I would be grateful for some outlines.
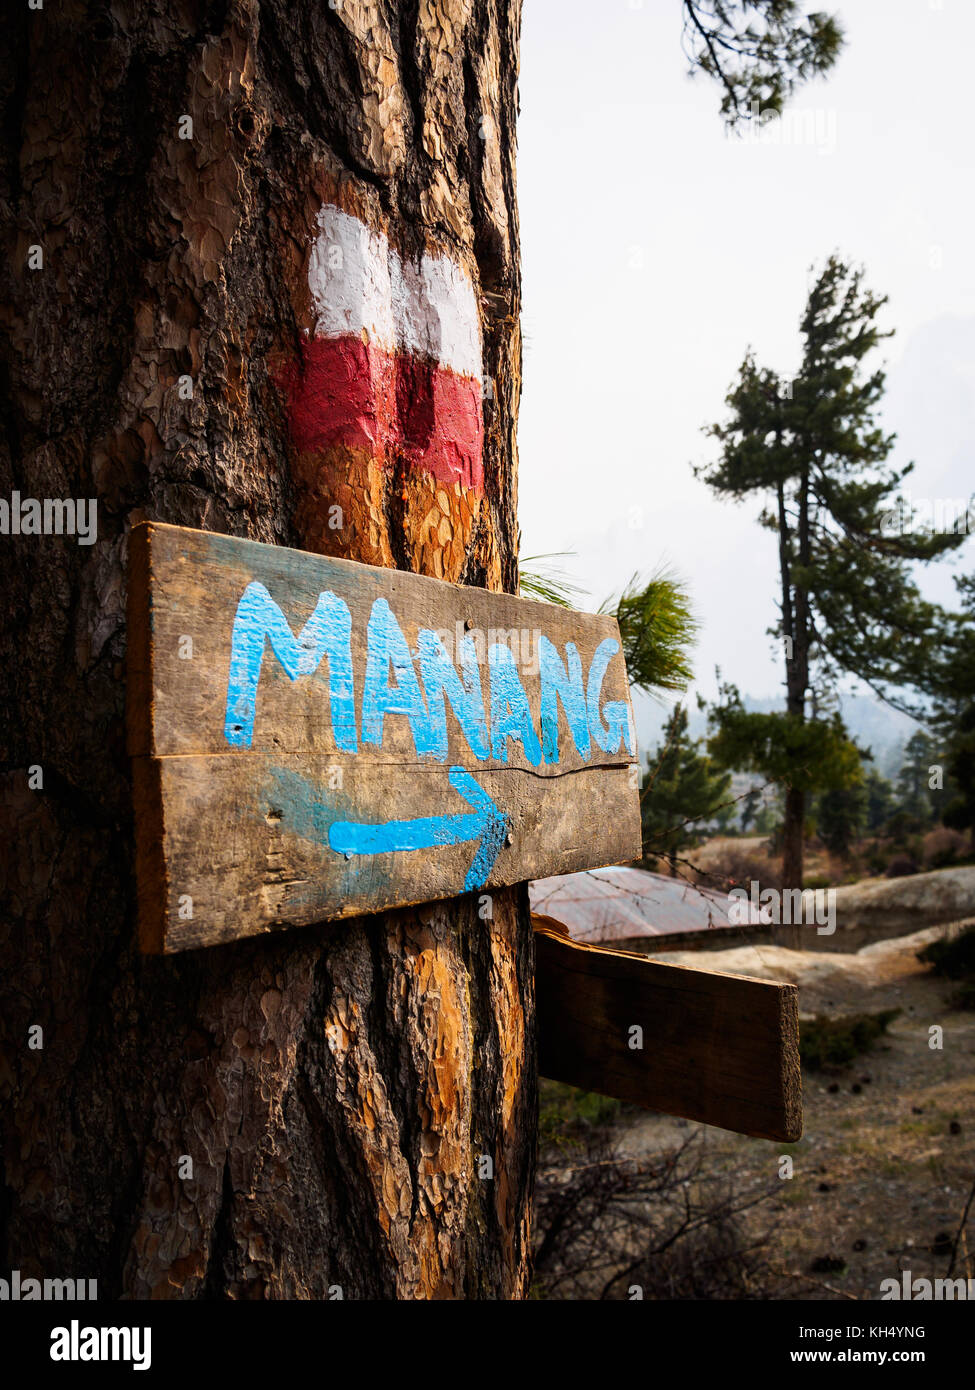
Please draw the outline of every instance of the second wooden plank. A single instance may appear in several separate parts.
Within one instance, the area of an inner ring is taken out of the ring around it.
[[[573,942],[550,927],[536,922],[536,998],[539,1040],[539,1071],[544,1076],[661,1111],[757,1137],[793,1142],[801,1136],[801,1083],[798,1042],[798,990],[792,985],[655,962],[641,956]]]

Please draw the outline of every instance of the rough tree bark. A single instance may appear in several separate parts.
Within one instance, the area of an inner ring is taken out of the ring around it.
[[[6,212],[0,497],[98,497],[98,542],[89,548],[66,536],[0,536],[4,659],[0,668],[0,874],[3,884],[1,1265],[33,1275],[97,1277],[100,1297],[323,1297],[337,1284],[346,1297],[520,1297],[526,1290],[535,1125],[533,950],[524,891],[495,894],[491,922],[471,898],[159,960],[136,954],[130,785],[124,742],[126,535],[146,517],[338,554],[500,589],[516,587],[515,429],[520,377],[518,237],[514,177],[519,0],[69,0],[9,17],[5,47],[2,193]],[[483,407],[483,486],[440,488],[393,441],[385,457],[296,435],[290,408],[303,385],[302,348],[315,329],[307,268],[322,204],[344,208],[408,257],[448,255],[474,287],[489,396]],[[43,1027],[43,1050],[27,1045],[31,1025]],[[493,1180],[479,1177],[479,1155],[493,1158]],[[338,530],[323,521],[333,503],[343,508]],[[44,787],[31,790],[28,768],[41,766]],[[193,1179],[179,1177],[182,1155],[193,1158]],[[42,247],[43,268],[30,269],[30,247]]]

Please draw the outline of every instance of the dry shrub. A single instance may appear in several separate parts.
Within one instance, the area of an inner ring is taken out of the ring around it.
[[[901,1011],[895,1008],[874,1013],[863,1013],[832,1019],[822,1015],[800,1023],[800,1049],[802,1065],[814,1070],[829,1070],[848,1066],[861,1054],[869,1051],[878,1038],[886,1032],[889,1025]]]
[[[925,868],[932,869],[943,867],[955,863],[965,855],[967,850],[967,840],[964,834],[944,826],[938,826],[923,836],[922,860]]]
[[[543,1154],[536,1185],[533,1296],[548,1299],[629,1300],[636,1285],[643,1299],[755,1299],[769,1296],[770,1288],[765,1252],[767,1233],[747,1238],[742,1217],[747,1210],[772,1197],[768,1185],[744,1184],[712,1173],[701,1152],[699,1131],[695,1131],[676,1149],[641,1160],[621,1155],[618,1141],[609,1130],[588,1130],[573,1151]]]
[[[886,878],[895,878],[912,875],[918,873],[918,865],[909,854],[896,854],[889,861],[886,867],[885,874]]]
[[[737,886],[747,887],[753,881],[759,883],[760,889],[769,888],[782,890],[781,862],[762,850],[749,848],[736,849],[733,844],[719,849],[709,855],[706,869],[700,868],[695,871],[695,881],[702,885],[724,890]]]
[[[935,974],[951,980],[975,980],[975,926],[969,926],[957,934],[945,935],[930,942],[917,952],[918,960],[932,965]]]

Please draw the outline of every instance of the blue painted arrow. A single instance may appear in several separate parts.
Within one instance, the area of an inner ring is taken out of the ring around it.
[[[471,813],[428,817],[379,823],[332,822],[327,833],[331,849],[346,855],[369,855],[445,846],[480,838],[477,852],[465,878],[464,892],[471,891],[485,884],[508,830],[508,819],[474,778],[461,767],[455,766],[449,770],[449,783],[474,808]]]

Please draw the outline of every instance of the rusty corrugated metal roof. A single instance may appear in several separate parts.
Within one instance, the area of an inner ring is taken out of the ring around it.
[[[564,923],[573,939],[595,943],[725,928],[734,925],[728,921],[728,894],[639,869],[615,866],[537,880],[529,885],[532,912],[548,915]]]

